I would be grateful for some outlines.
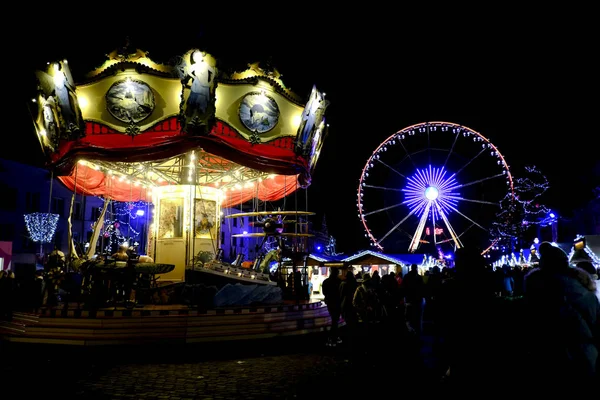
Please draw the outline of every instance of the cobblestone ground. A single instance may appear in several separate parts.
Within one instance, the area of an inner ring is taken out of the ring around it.
[[[398,394],[399,387],[416,387],[433,391],[435,380],[431,378],[431,369],[426,364],[427,353],[416,354],[396,346],[386,351],[385,337],[374,338],[370,343],[361,342],[358,351],[351,351],[346,342],[334,349],[326,347],[323,335],[301,338],[286,338],[238,343],[207,344],[183,347],[175,346],[159,346],[132,348],[107,348],[95,349],[18,346],[4,346],[3,353],[2,381],[18,388],[17,392],[22,398],[40,394],[47,398],[78,399],[316,399],[346,396],[354,398],[361,393],[382,398],[388,394]]]

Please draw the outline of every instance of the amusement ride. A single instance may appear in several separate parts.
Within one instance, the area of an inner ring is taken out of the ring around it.
[[[191,49],[167,65],[150,60],[147,53],[128,45],[109,54],[107,60],[76,83],[67,59],[50,62],[35,74],[38,80],[37,115],[34,122],[39,140],[47,157],[47,167],[73,194],[98,196],[104,200],[103,216],[110,202],[147,202],[152,205],[151,229],[145,236],[143,263],[145,269],[141,270],[139,255],[127,261],[141,272],[150,270],[168,282],[184,282],[189,270],[206,272],[226,278],[224,282],[246,282],[245,278],[256,283],[275,284],[269,271],[259,268],[269,250],[277,250],[279,264],[289,257],[299,264],[308,254],[306,217],[315,213],[296,210],[253,210],[249,213],[225,214],[252,201],[274,202],[308,186],[326,135],[325,110],[329,103],[324,94],[313,87],[307,102],[284,85],[279,72],[271,66],[263,68],[256,62],[243,71],[224,73],[218,69],[216,58],[200,49]],[[226,218],[257,217],[251,226],[261,231],[235,235],[231,237],[262,238],[257,257],[249,269],[249,262],[238,257],[232,263],[222,260],[221,225]],[[111,254],[102,254],[97,245],[103,222],[99,219],[94,226],[92,237],[86,254],[79,254],[73,245],[66,259],[71,266],[85,265],[112,270],[123,262],[114,263]],[[199,254],[210,254],[198,264]],[[296,220],[285,220],[292,215]]]
[[[300,292],[301,268],[309,253],[308,211],[286,208],[286,197],[308,187],[329,129],[324,117],[329,101],[314,85],[306,100],[285,86],[277,69],[254,62],[241,71],[222,71],[213,55],[195,47],[166,64],[153,61],[146,52],[128,44],[110,53],[102,65],[75,79],[67,59],[50,60],[36,72],[38,90],[33,99],[33,123],[51,175],[73,192],[69,214],[69,250],[53,252],[52,274],[65,277],[52,282],[52,288],[69,291],[61,303],[45,303],[38,314],[18,314],[8,326],[0,326],[2,337],[12,341],[85,345],[137,343],[160,340],[191,342],[300,334],[326,329],[331,319],[321,301],[312,302]],[[119,251],[111,254],[99,243],[107,210],[112,202],[131,204],[147,203],[148,231],[141,236],[146,255],[127,250],[130,243],[118,243]],[[234,239],[259,240],[256,260],[223,261],[223,222],[237,218],[254,218],[246,233],[229,232]],[[97,220],[81,237],[91,237],[85,253],[76,248],[71,230],[75,196],[96,196],[104,201]],[[52,236],[56,218],[50,212],[28,217],[31,232],[43,232],[45,241]],[[141,282],[150,282],[153,295],[140,302]],[[181,301],[185,290],[192,294],[187,301],[176,303],[168,295],[178,294]],[[283,280],[282,268],[291,269],[292,282]],[[269,210],[268,205],[281,201],[285,207]],[[87,325],[74,323],[80,318],[87,318]],[[250,202],[263,207],[246,210]],[[237,292],[244,291],[243,299],[229,294]],[[148,304],[166,309],[145,309]],[[70,278],[83,275],[83,283]],[[295,298],[284,298],[290,292]]]
[[[460,247],[466,242],[479,244],[484,252],[491,248],[497,240],[490,232],[490,227],[501,207],[501,201],[514,198],[513,180],[509,166],[497,147],[483,135],[465,126],[448,122],[424,122],[407,127],[388,137],[373,151],[362,171],[357,192],[358,216],[372,247],[389,253],[422,252],[436,254],[448,253]]]

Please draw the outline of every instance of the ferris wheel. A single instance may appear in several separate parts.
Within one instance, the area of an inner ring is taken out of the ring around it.
[[[496,146],[480,133],[462,125],[446,122],[425,122],[407,127],[385,139],[375,150],[367,161],[362,171],[358,188],[357,200],[358,214],[371,245],[382,251],[397,253],[417,251],[443,253],[462,247],[466,244],[479,246],[485,252],[493,246],[496,240],[490,232],[490,228],[506,199],[514,199],[513,179],[508,165]]]

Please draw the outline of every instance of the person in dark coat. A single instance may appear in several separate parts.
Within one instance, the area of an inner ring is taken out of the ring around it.
[[[341,281],[339,277],[339,268],[330,268],[330,275],[322,282],[322,289],[326,305],[331,318],[331,327],[327,345],[335,347],[338,343],[342,343],[339,337],[338,330],[339,321],[341,313],[341,304],[340,289]]]
[[[545,244],[539,248],[541,256],[539,266],[530,271],[525,277],[525,296],[529,325],[527,334],[531,339],[529,346],[530,358],[537,382],[542,384],[560,379],[564,381],[574,381],[581,378],[598,379],[598,367],[600,336],[600,303],[595,295],[596,285],[590,274],[579,268],[570,266],[565,252],[557,247]]]

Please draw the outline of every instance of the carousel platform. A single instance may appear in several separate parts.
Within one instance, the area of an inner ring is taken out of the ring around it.
[[[73,307],[49,308],[43,309],[38,313],[29,313],[15,312],[11,321],[0,321],[0,339],[9,342],[82,346],[161,344],[169,343],[178,344],[271,338],[280,336],[303,335],[327,330],[332,322],[324,303],[320,301],[305,301],[266,306],[250,307],[232,307],[203,310],[193,309],[183,305],[155,305],[132,309],[120,308],[101,309],[90,311]]]

